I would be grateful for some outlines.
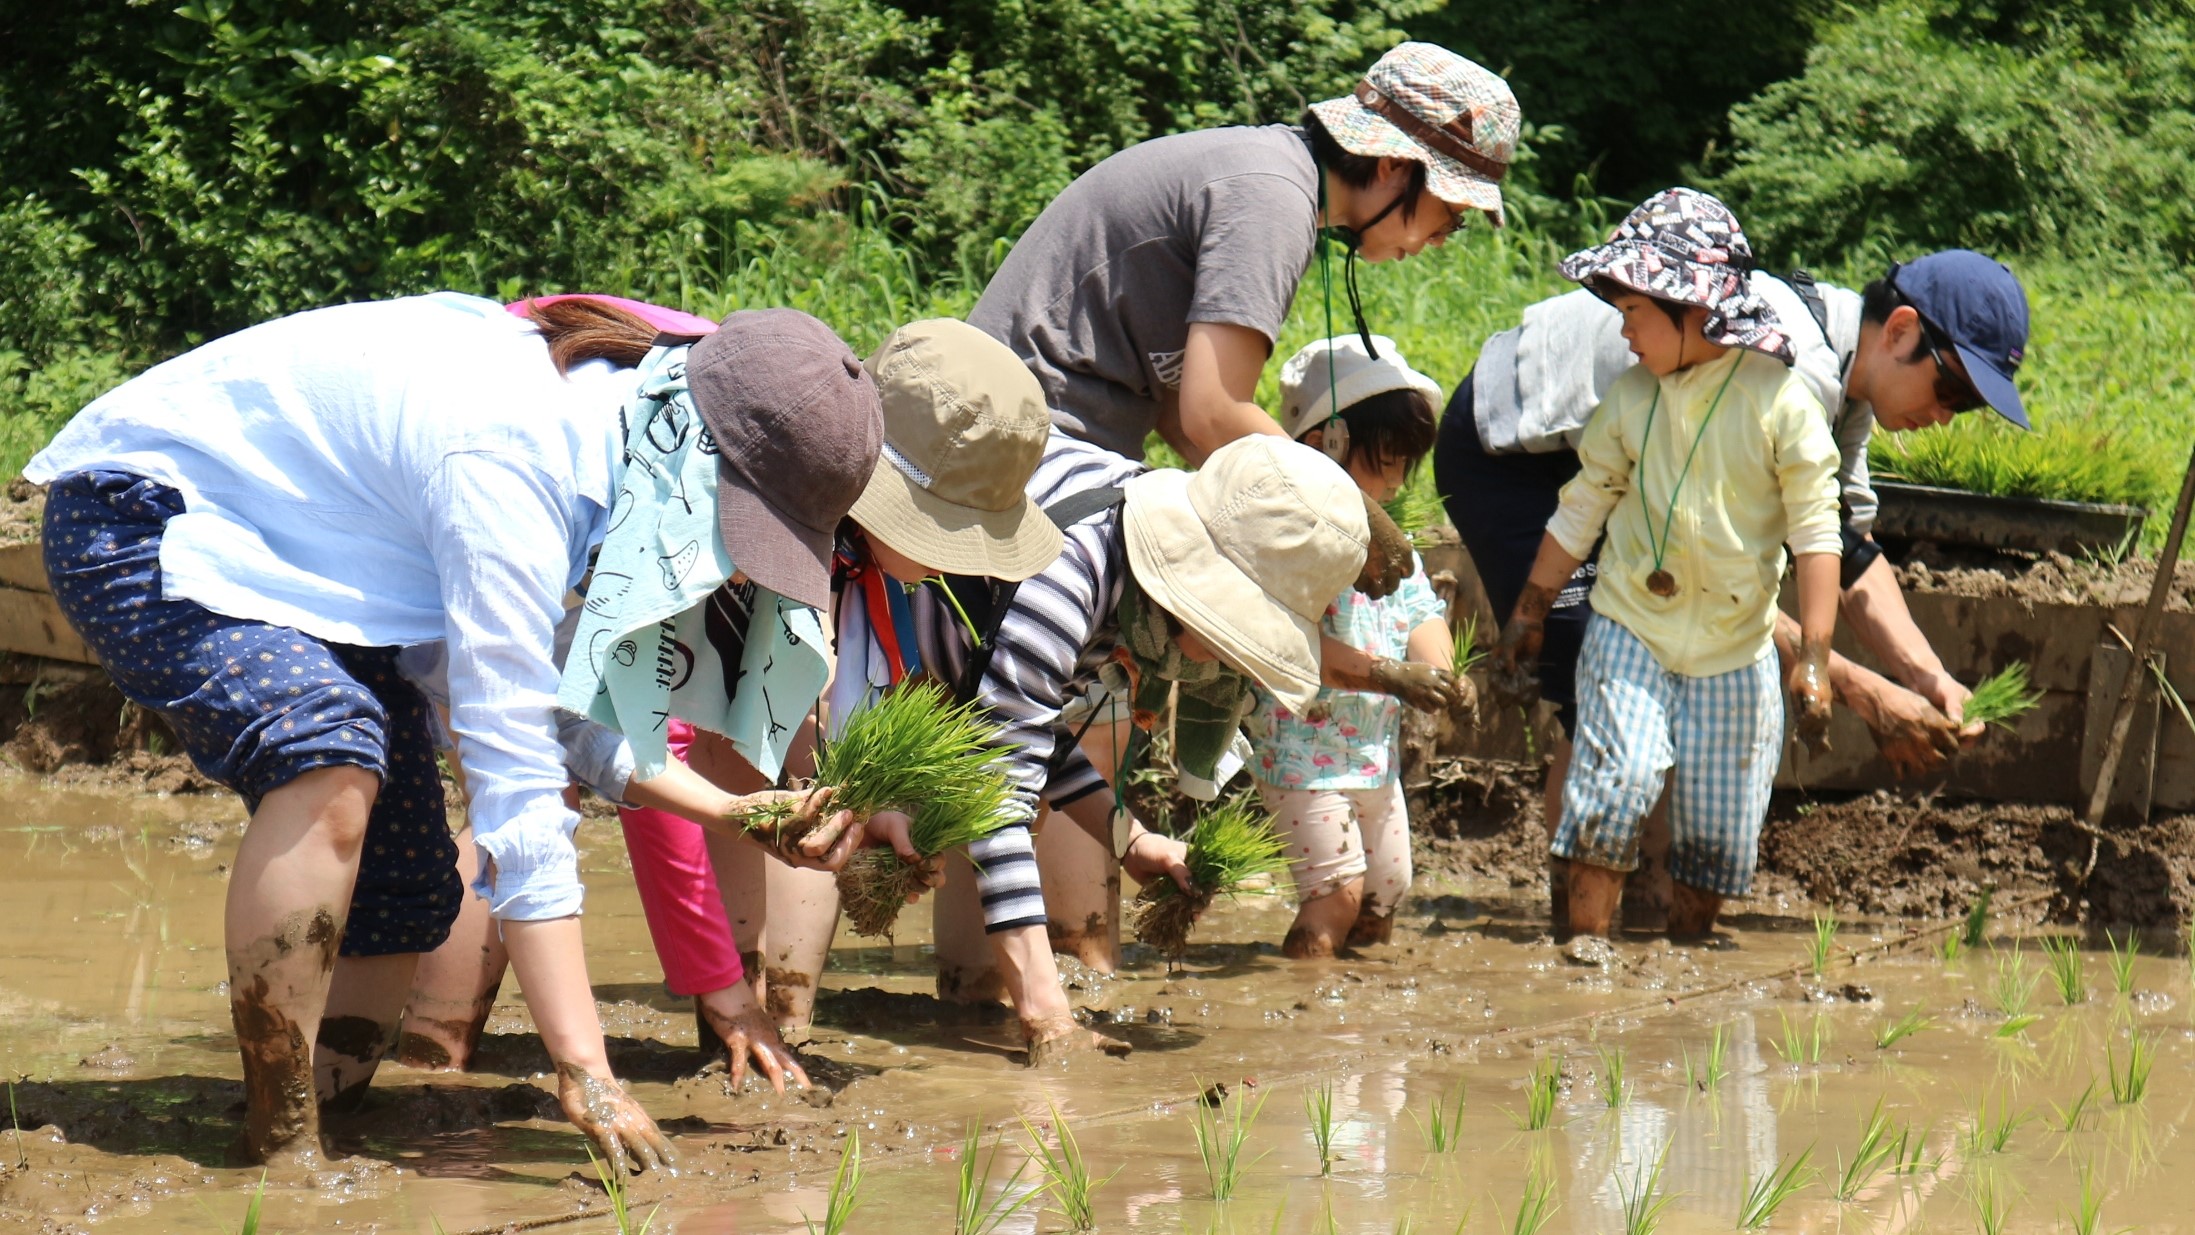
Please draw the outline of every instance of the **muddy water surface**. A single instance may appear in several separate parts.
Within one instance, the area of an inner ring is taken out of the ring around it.
[[[1848,925],[1826,982],[1791,978],[1808,942],[1803,906],[1745,905],[1723,950],[1623,940],[1609,970],[1571,967],[1537,929],[1539,906],[1504,887],[1433,886],[1406,912],[1394,944],[1344,962],[1295,966],[1274,951],[1289,911],[1277,896],[1247,896],[1208,919],[1178,974],[1140,955],[1118,979],[1070,972],[1074,998],[1138,1048],[1127,1061],[1087,1058],[1034,1074],[1016,1065],[1009,1023],[937,1004],[918,911],[893,949],[840,941],[807,1052],[822,1089],[804,1096],[730,1092],[720,1069],[700,1069],[689,1009],[663,994],[613,826],[585,826],[590,958],[617,1067],[677,1137],[687,1165],[680,1179],[637,1181],[631,1195],[661,1233],[796,1231],[818,1214],[849,1129],[861,1133],[866,1171],[851,1231],[951,1231],[960,1140],[970,1119],[1009,1131],[992,1189],[1022,1163],[1020,1119],[1068,1122],[1095,1174],[1099,1230],[1508,1232],[1526,1192],[1544,1192],[1550,1233],[1624,1230],[1622,1203],[1644,1167],[1663,1161],[1664,1232],[1732,1230],[1749,1180],[1807,1153],[1816,1177],[1773,1217],[1769,1230],[1975,1230],[1986,1204],[2010,1232],[2059,1229],[2088,1179],[2108,1230],[2195,1231],[2195,1156],[2180,1134],[2195,1114],[2188,966],[2144,957],[2121,998],[2103,952],[2083,955],[2088,1001],[2066,1008],[2033,946],[2007,961],[2018,923],[1998,924],[1999,948],[1947,962],[1920,947],[1875,954],[1883,923]],[[0,1231],[234,1232],[260,1172],[227,1165],[241,1107],[220,950],[221,898],[241,816],[231,799],[63,796],[19,780],[0,782],[0,910],[11,928],[0,962],[0,1070],[13,1079],[17,1132],[0,1125]],[[330,1127],[343,1159],[319,1174],[267,1180],[264,1231],[613,1230],[577,1137],[557,1118],[544,1056],[509,985],[476,1073],[463,1078],[384,1067],[362,1112]],[[1196,1095],[1225,1088],[1222,1111],[1258,1103],[1236,1197],[1216,1205],[1191,1132]],[[1845,1173],[1878,1102],[1891,1139],[1904,1132],[1916,1169]],[[2156,1049],[2144,1098],[2116,1104],[2106,1077],[2138,1040]],[[1309,1090],[1332,1085],[1332,1162],[1324,1174],[1304,1108]],[[1447,1153],[1429,1150],[1424,1124],[1461,1090],[1460,1143]],[[1528,1128],[1534,1067],[1560,1072],[1546,1127]],[[2008,1034],[2000,994],[2032,981],[2030,1023]],[[1883,1026],[1911,1011],[1932,1023],[1887,1051],[1875,1046]],[[1062,1230],[1040,1204],[1007,1221],[1004,1231]],[[1627,1084],[1617,1107],[1604,1097],[1608,1063],[1620,1051]],[[1719,1029],[1723,1077],[1705,1078]]]

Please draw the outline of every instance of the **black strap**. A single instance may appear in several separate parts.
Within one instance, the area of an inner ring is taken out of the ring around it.
[[[1798,294],[1809,310],[1825,340],[1829,340],[1829,320],[1825,299],[1815,278],[1805,268],[1791,270],[1785,280]]]
[[[981,625],[955,686],[955,697],[962,702],[973,701],[995,650],[995,639],[1018,589],[1018,583],[981,577],[950,576],[943,582],[964,610],[972,605],[986,606]],[[1043,512],[1062,532],[1097,514],[1118,509],[1125,501],[1125,489],[1116,485],[1076,491],[1044,507]]]

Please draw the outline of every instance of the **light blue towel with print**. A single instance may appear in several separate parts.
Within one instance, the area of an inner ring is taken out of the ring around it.
[[[685,373],[688,346],[656,347],[641,363],[638,391],[626,410],[626,460],[558,693],[558,707],[624,734],[632,749],[636,779],[652,779],[667,768],[667,721],[673,717],[727,738],[765,777],[777,778],[789,744],[828,680],[830,668],[821,613],[749,583],[724,586],[736,570],[719,533],[717,448],[689,396]]]

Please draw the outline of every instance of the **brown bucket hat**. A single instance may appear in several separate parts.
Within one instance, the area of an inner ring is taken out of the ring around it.
[[[881,389],[886,442],[872,475],[850,513],[866,532],[913,560],[946,573],[1021,581],[1039,572],[1059,555],[1063,540],[1058,528],[1027,499],[1024,489],[1041,460],[1052,422],[1040,384],[1027,366],[1002,343],[964,321],[932,318],[905,326],[890,336],[866,364]]]
[[[882,412],[878,389],[853,352],[828,326],[810,315],[789,309],[735,311],[716,330],[693,344],[687,360],[688,389],[718,452],[720,532],[726,552],[747,578],[798,603],[821,609],[830,604],[829,559],[837,526],[867,484],[883,443]]]

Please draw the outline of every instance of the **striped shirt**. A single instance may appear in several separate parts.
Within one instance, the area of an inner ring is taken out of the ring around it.
[[[1103,786],[1103,779],[1074,746],[1075,732],[1062,721],[1061,708],[1079,689],[1093,683],[1118,642],[1116,612],[1127,567],[1118,506],[1088,517],[1065,530],[1063,553],[1042,571],[1019,584],[993,641],[994,651],[974,697],[1000,725],[1016,823],[971,846],[968,854],[977,867],[987,930],[996,931],[1046,922],[1029,827],[1043,801],[1060,807]],[[1041,508],[1077,492],[1121,484],[1146,470],[1142,464],[1053,429],[1043,459],[1024,490]],[[923,663],[946,682],[958,681],[972,643],[972,634],[932,588],[921,591],[914,609],[917,644]]]

